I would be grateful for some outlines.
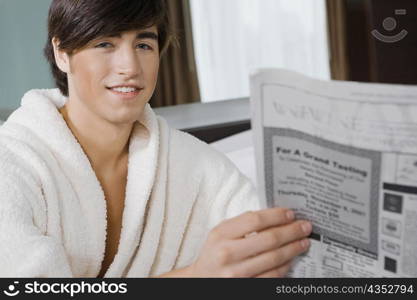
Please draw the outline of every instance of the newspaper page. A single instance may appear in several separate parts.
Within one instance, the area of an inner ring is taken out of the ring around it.
[[[266,207],[278,206],[292,208],[296,213],[297,218],[309,220],[313,223],[313,233],[310,238],[311,246],[309,252],[297,259],[289,276],[294,277],[417,277],[417,87],[413,86],[313,80],[296,73],[280,70],[259,70],[251,76],[252,126],[254,133],[259,191]]]

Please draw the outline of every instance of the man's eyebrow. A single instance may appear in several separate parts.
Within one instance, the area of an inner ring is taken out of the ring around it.
[[[151,31],[143,31],[139,33],[138,33],[136,37],[136,39],[147,39],[158,40],[158,35],[155,33]],[[107,37],[114,37],[121,38],[121,34],[119,33],[115,34],[112,34]]]
[[[158,35],[156,33],[149,31],[145,31],[143,32],[142,32],[137,35],[137,39],[149,39],[158,40]]]

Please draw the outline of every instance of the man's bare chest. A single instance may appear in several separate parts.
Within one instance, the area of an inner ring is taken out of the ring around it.
[[[125,201],[126,177],[121,174],[122,177],[114,178],[110,180],[102,180],[102,185],[106,200],[107,221],[106,236],[106,248],[101,270],[100,275],[103,276],[113,261],[117,253],[121,235],[123,214]]]

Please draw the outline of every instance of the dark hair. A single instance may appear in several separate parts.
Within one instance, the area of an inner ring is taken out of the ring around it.
[[[164,53],[174,36],[170,30],[168,14],[165,0],[53,0],[50,6],[48,20],[48,38],[44,50],[44,54],[50,65],[53,77],[57,86],[63,95],[68,96],[68,85],[67,74],[61,71],[56,64],[51,40],[55,37],[60,41],[59,48],[67,53],[71,55],[74,50],[80,49],[96,38],[115,34],[119,34],[125,31],[140,29],[144,29],[153,26],[157,26],[160,55]]]

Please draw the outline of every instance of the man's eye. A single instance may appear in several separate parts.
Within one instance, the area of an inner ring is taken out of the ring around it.
[[[109,48],[107,47],[111,46],[111,44],[107,42],[103,42],[95,46],[95,48]]]
[[[152,50],[154,49],[150,46],[146,44],[142,43],[140,44],[137,45],[137,46],[142,49],[145,50]]]

